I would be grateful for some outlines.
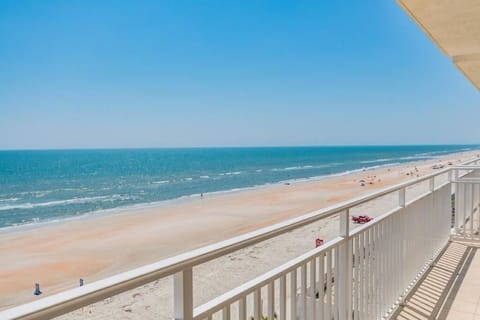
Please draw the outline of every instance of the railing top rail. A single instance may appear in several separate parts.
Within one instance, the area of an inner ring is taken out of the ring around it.
[[[9,309],[0,313],[0,318],[7,318],[36,319],[43,314],[50,317],[60,315],[99,301],[111,296],[127,291],[153,281],[176,273],[184,269],[198,265],[243,248],[263,241],[341,212],[369,201],[446,173],[453,168],[449,167],[413,180],[405,182],[377,191],[319,210],[241,235],[150,264],[97,281],[78,288],[72,289],[32,302]],[[462,163],[466,165],[479,160],[477,158]]]
[[[453,169],[468,170],[476,169],[480,169],[480,165],[468,165],[462,164],[464,165],[457,165],[452,167]]]
[[[480,181],[480,176],[478,177],[472,176],[474,177],[468,177],[462,176],[464,177],[460,177],[456,179],[455,178],[453,182],[476,182]]]

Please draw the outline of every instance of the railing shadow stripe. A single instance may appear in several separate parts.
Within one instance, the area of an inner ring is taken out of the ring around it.
[[[390,319],[445,319],[449,312],[455,297],[463,281],[464,275],[470,266],[476,251],[476,248],[455,242],[449,242],[443,251],[434,262],[430,268],[417,283],[406,297],[404,302],[397,309]],[[443,286],[431,286],[432,282],[438,282],[438,278],[442,278]],[[445,261],[449,261],[449,268],[444,267]],[[448,277],[448,281],[443,281]]]

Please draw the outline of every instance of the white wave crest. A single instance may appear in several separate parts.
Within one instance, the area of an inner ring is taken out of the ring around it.
[[[301,170],[316,169],[327,168],[331,166],[331,164],[327,165],[315,165],[317,166],[312,165],[296,166],[281,168],[274,168],[270,170],[276,172],[287,171]]]
[[[236,171],[234,172],[228,172],[224,174],[226,175],[238,175],[242,173],[241,171]]]
[[[158,181],[153,181],[152,184],[164,184],[169,183],[169,180],[162,180]]]
[[[390,158],[383,158],[381,159],[370,160],[360,161],[360,163],[365,163],[363,164],[370,163],[378,163],[391,161],[396,159]]]
[[[57,206],[61,205],[74,204],[94,202],[100,202],[100,201],[104,202],[120,200],[126,200],[131,198],[129,196],[115,195],[110,196],[106,196],[86,197],[52,201],[36,203],[23,203],[8,205],[0,206],[0,211],[3,211],[17,209],[30,209],[40,207]]]
[[[0,202],[14,202],[18,200],[20,198],[7,198],[3,199],[0,199]]]

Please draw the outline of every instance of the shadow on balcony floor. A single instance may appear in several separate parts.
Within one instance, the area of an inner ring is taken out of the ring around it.
[[[429,269],[407,297],[404,304],[402,304],[390,319],[409,320],[438,319],[454,319],[458,320],[467,319],[473,320],[480,319],[480,269],[480,257],[476,256],[477,247],[469,244],[454,242],[450,242],[436,261],[433,266]]]

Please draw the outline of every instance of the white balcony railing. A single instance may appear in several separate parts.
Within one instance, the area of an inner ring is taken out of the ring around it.
[[[453,184],[456,191],[455,196],[454,229],[453,238],[457,240],[480,241],[480,215],[479,211],[480,195],[480,166],[470,166],[459,166],[454,169],[454,175]]]
[[[480,166],[476,166],[480,160],[474,159],[459,167],[450,168],[364,196],[224,241],[116,275],[81,287],[63,292],[1,312],[0,319],[47,319],[66,314],[83,307],[162,278],[173,277],[174,318],[188,320],[219,319],[251,319],[258,320],[265,316],[269,319],[381,319],[389,316],[447,243],[452,236],[470,240],[479,238],[480,222],[479,208],[480,200]],[[193,268],[206,262],[334,215],[339,216],[339,233],[337,237],[320,246],[281,265],[202,305],[194,306],[193,285]],[[360,227],[350,230],[350,210],[357,206],[392,194],[397,195],[398,201],[392,209]],[[407,191],[424,184],[428,186],[423,192],[410,200],[406,195]],[[455,212],[452,230],[452,196],[455,192]]]

